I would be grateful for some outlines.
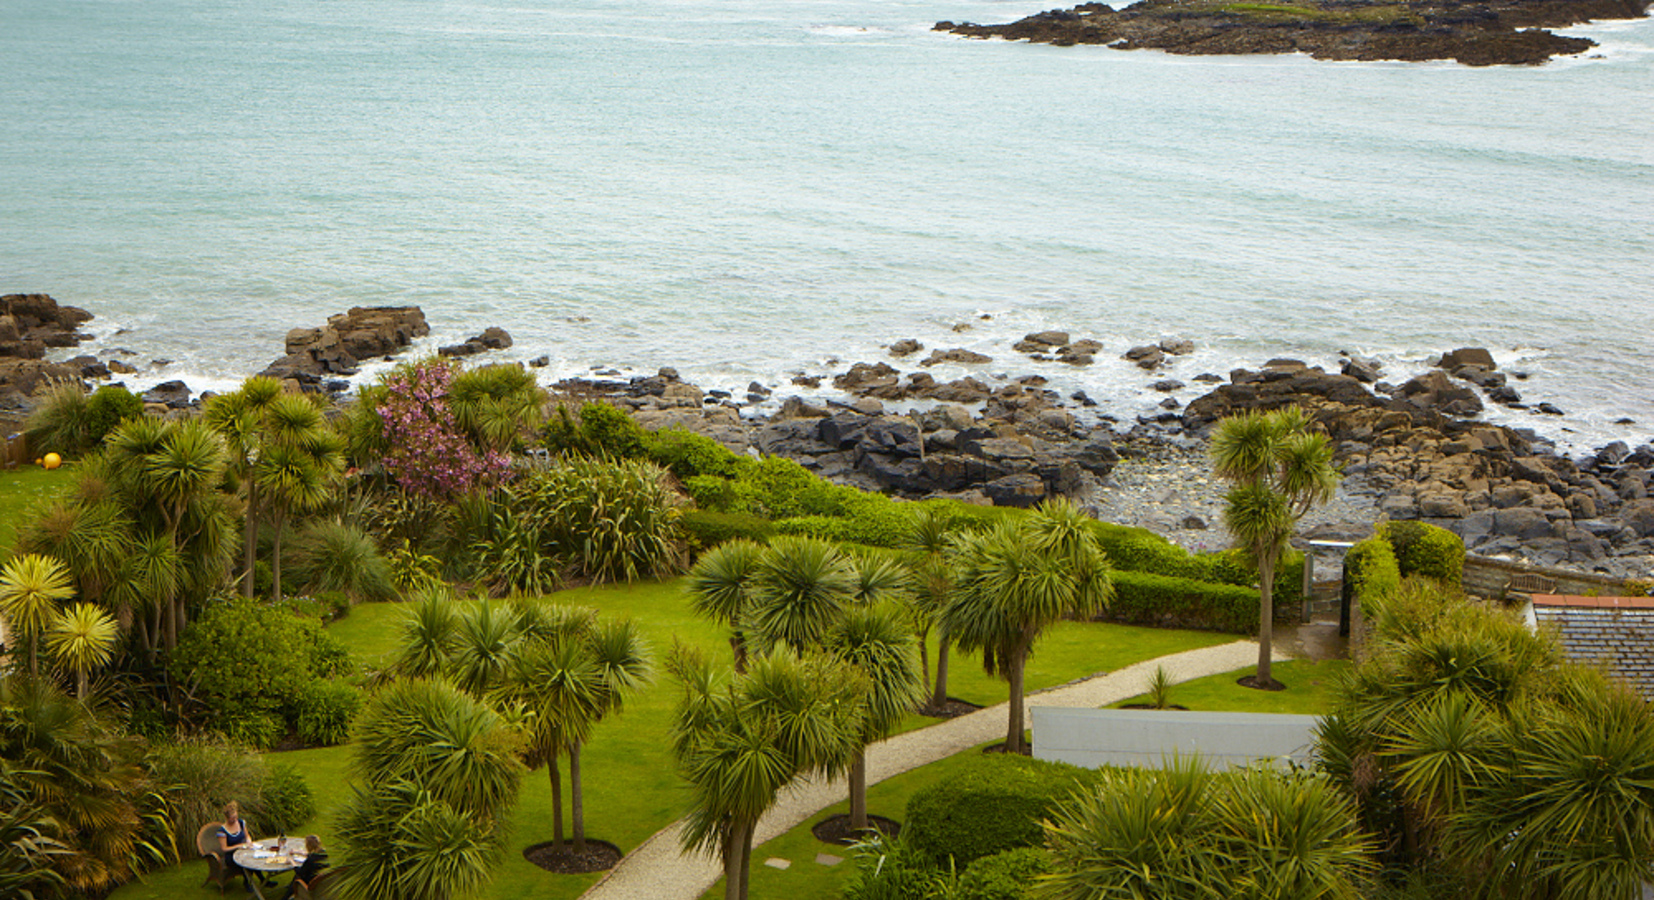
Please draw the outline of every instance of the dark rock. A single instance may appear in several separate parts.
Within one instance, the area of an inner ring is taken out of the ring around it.
[[[867,416],[850,413],[839,413],[818,421],[816,431],[817,439],[831,448],[840,449],[850,449],[860,440],[870,421]]]
[[[1168,393],[1183,389],[1185,386],[1184,382],[1174,379],[1164,379],[1150,384],[1150,388],[1155,391],[1164,393]]]
[[[749,395],[757,395],[764,398],[768,397],[773,393],[770,389],[755,381],[751,381],[747,387],[747,391]]]
[[[329,317],[327,325],[319,328],[300,328],[291,330],[286,337],[286,353],[259,374],[280,379],[299,379],[303,383],[313,383],[323,374],[346,374],[355,372],[356,361],[376,357],[387,357],[407,347],[413,339],[430,333],[420,307],[395,307],[353,308],[347,312]]]
[[[1475,365],[1466,365],[1452,370],[1453,376],[1471,382],[1484,389],[1490,391],[1504,387],[1506,383],[1506,377],[1504,373],[1497,372]]]
[[[1537,510],[1525,507],[1498,510],[1493,515],[1493,534],[1513,537],[1526,541],[1549,536],[1551,532],[1550,520]]]
[[[529,361],[528,366],[536,368],[543,368],[549,366],[549,355],[542,355]]]
[[[1446,374],[1436,369],[1409,380],[1400,387],[1398,395],[1418,407],[1457,417],[1473,416],[1481,412],[1483,407],[1480,398],[1473,390],[1453,384]]]
[[[160,404],[176,409],[181,408],[187,408],[190,404],[190,399],[192,392],[184,382],[175,380],[158,384],[150,390],[144,393],[141,398],[145,403]]]
[[[1497,365],[1490,352],[1483,348],[1461,348],[1445,353],[1436,361],[1435,366],[1452,372],[1464,366],[1477,366],[1488,371],[1497,370]]]
[[[1196,515],[1190,515],[1183,518],[1180,522],[1180,527],[1189,530],[1207,530],[1209,526],[1206,520],[1200,516]]]
[[[1151,370],[1160,366],[1165,361],[1165,354],[1159,347],[1152,345],[1144,345],[1128,349],[1122,358],[1135,362],[1140,368]]]
[[[1046,483],[1038,476],[1031,473],[1020,473],[1007,476],[984,484],[981,489],[992,501],[994,505],[1021,508],[1030,508],[1038,504],[1047,494]]]
[[[775,420],[803,418],[807,419],[817,419],[827,417],[830,413],[826,410],[808,403],[798,396],[790,396],[783,401],[780,409],[775,415]]]
[[[838,447],[822,442],[819,438],[818,424],[816,419],[778,419],[770,422],[754,431],[751,439],[753,445],[766,455],[783,457],[801,461],[804,457],[817,456],[834,451]]]
[[[1097,406],[1097,402],[1089,397],[1084,390],[1076,390],[1070,395],[1070,399],[1078,403],[1083,407],[1093,407]]]
[[[858,444],[864,451],[900,458],[921,456],[921,439],[917,427],[905,418],[884,417],[865,423],[861,432]]]
[[[818,388],[823,380],[822,376],[802,374],[794,376],[791,380],[793,384],[811,388]]]
[[[1158,348],[1168,355],[1187,355],[1193,353],[1195,346],[1192,340],[1178,338],[1169,338],[1159,341]]]
[[[1509,406],[1514,406],[1521,403],[1522,398],[1518,391],[1513,387],[1506,385],[1490,390],[1488,394],[1489,399],[1494,402]]]
[[[1192,380],[1198,383],[1213,384],[1223,383],[1223,377],[1214,373],[1202,373],[1194,376]]]
[[[899,358],[907,356],[924,349],[924,345],[915,339],[908,338],[897,341],[889,346],[889,352],[891,356]]]
[[[854,364],[849,371],[833,378],[834,387],[851,393],[860,394],[876,389],[896,386],[899,372],[887,364],[881,362],[873,364],[861,363]]]
[[[488,351],[509,348],[513,342],[506,330],[496,327],[489,327],[480,334],[468,339],[461,344],[441,347],[438,351],[439,355],[446,357],[462,357],[475,355]]]
[[[1563,410],[1548,402],[1541,402],[1534,407],[1536,412],[1549,415],[1561,416],[1565,415]]]
[[[991,357],[962,348],[954,348],[946,350],[933,350],[928,358],[920,362],[921,366],[928,367],[943,363],[948,363],[972,365],[993,362]]]
[[[1027,344],[1042,348],[1058,348],[1068,345],[1070,341],[1069,333],[1061,331],[1048,330],[1025,335],[1021,344]]]
[[[1381,367],[1374,361],[1353,357],[1342,359],[1340,366],[1341,373],[1364,383],[1375,383],[1378,379]]]
[[[1158,404],[1159,408],[1167,410],[1176,410],[1180,408],[1182,404],[1175,397],[1167,397]]]

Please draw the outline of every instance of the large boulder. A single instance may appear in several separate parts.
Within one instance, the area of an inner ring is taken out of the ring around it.
[[[964,364],[971,365],[992,362],[992,357],[962,348],[953,348],[946,350],[933,350],[930,356],[920,362],[921,366],[930,367],[941,363]]]
[[[1455,372],[1463,366],[1476,366],[1488,371],[1496,370],[1497,365],[1489,351],[1483,348],[1459,348],[1443,354],[1436,362],[1435,366],[1450,372]]]
[[[1221,385],[1209,393],[1190,402],[1183,412],[1184,427],[1194,430],[1204,429],[1221,419],[1242,411],[1269,411],[1295,405],[1313,408],[1330,402],[1354,408],[1376,408],[1385,406],[1385,401],[1374,395],[1357,379],[1344,375],[1329,374],[1318,369],[1275,367],[1256,373],[1237,370],[1230,384]]]
[[[430,333],[422,310],[416,306],[401,307],[355,307],[344,313],[330,316],[325,326],[314,328],[296,328],[289,331],[285,341],[285,354],[259,374],[266,376],[309,383],[318,383],[323,375],[355,375],[359,361],[394,354],[410,345],[413,340]]]
[[[47,294],[11,294],[0,296],[0,357],[39,359],[44,356],[46,348],[73,347],[92,336],[78,330],[78,326],[92,318],[92,313],[72,306],[61,306]]]

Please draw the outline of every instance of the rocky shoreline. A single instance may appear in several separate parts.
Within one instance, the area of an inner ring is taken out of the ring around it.
[[[1086,3],[1067,10],[1050,10],[1004,25],[938,22],[933,29],[978,38],[996,37],[1065,46],[1089,44],[1125,49],[1154,49],[1185,55],[1304,53],[1321,60],[1454,60],[1466,65],[1540,64],[1554,56],[1582,53],[1596,44],[1590,39],[1560,36],[1548,30],[1598,20],[1642,18],[1649,14],[1643,0],[1422,0],[1405,4],[1316,0],[1292,4],[1198,0],[1144,0],[1117,10],[1102,3]]]
[[[628,410],[646,428],[679,427],[714,438],[737,452],[787,457],[829,480],[903,497],[952,496],[971,502],[1028,507],[1054,494],[1074,498],[1108,520],[1148,527],[1196,550],[1226,545],[1220,523],[1224,486],[1210,477],[1204,439],[1218,419],[1238,411],[1301,405],[1332,438],[1346,479],[1336,500],[1305,518],[1301,538],[1360,538],[1378,518],[1420,519],[1458,532],[1474,552],[1619,576],[1648,576],[1654,565],[1654,442],[1634,448],[1617,441],[1576,462],[1533,431],[1479,421],[1485,402],[1560,416],[1545,402],[1528,406],[1486,349],[1464,348],[1444,353],[1429,371],[1398,384],[1386,383],[1381,361],[1345,355],[1336,373],[1289,359],[1272,359],[1259,368],[1184,376],[1212,389],[1183,406],[1170,394],[1188,385],[1166,373],[1195,348],[1189,340],[1169,339],[1120,351],[1164,397],[1154,416],[1112,417],[1081,390],[1064,396],[1049,388],[1041,369],[1090,366],[1106,349],[1101,341],[1045,330],[1027,335],[1012,348],[1026,358],[1023,375],[965,348],[927,348],[913,339],[892,342],[886,360],[857,362],[836,374],[798,373],[790,385],[750,383],[744,392],[708,389],[686,382],[672,369],[623,379],[608,370],[550,385],[554,396],[574,403],[600,398]],[[295,389],[343,395],[364,361],[395,358],[429,330],[419,307],[351,309],[320,326],[289,331],[280,357],[262,371]],[[106,379],[132,367],[85,357],[54,363],[28,355],[80,342],[91,314],[38,295],[0,296],[0,395],[19,416],[31,402],[29,394],[51,380]],[[166,382],[143,395],[155,413],[184,414],[203,400],[181,382]],[[479,364],[512,342],[503,329],[491,328],[442,354],[478,357]],[[8,324],[17,331],[19,355],[5,356]],[[932,374],[941,363],[951,371],[977,371],[944,381]]]

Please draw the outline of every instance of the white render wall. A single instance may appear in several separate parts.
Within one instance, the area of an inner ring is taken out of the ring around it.
[[[1031,706],[1034,757],[1092,768],[1108,765],[1158,768],[1164,758],[1198,754],[1212,770],[1243,766],[1259,760],[1307,762],[1313,746],[1313,730],[1320,717],[1305,715],[1114,709],[1073,709]]]

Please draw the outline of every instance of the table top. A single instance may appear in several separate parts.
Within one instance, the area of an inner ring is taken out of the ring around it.
[[[236,864],[246,869],[268,872],[283,872],[297,868],[305,859],[303,838],[290,838],[277,850],[277,838],[267,838],[236,848],[232,856]]]

